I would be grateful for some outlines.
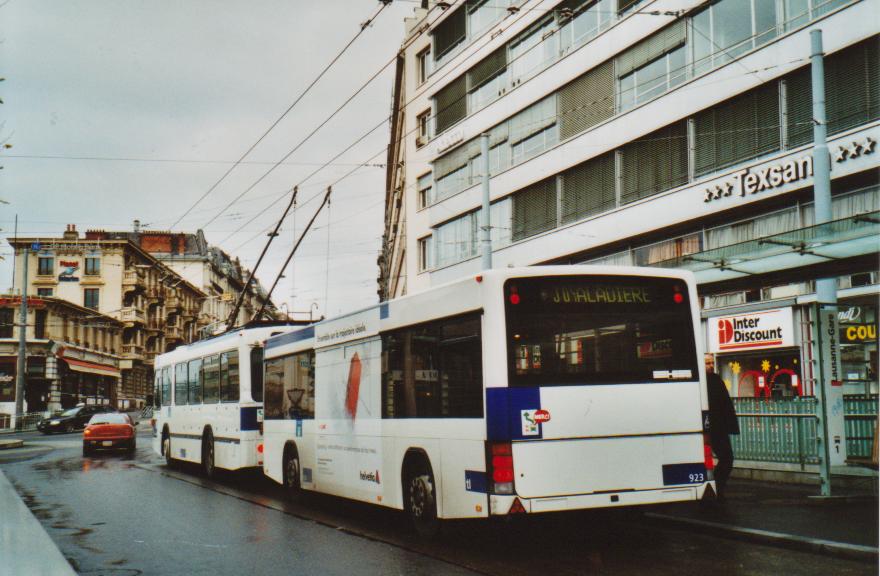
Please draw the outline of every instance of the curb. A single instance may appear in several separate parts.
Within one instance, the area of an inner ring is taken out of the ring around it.
[[[875,547],[844,543],[752,528],[736,526],[696,519],[684,518],[660,513],[648,512],[645,517],[655,520],[691,528],[697,527],[707,532],[736,539],[749,541],[801,551],[811,552],[846,559],[877,563],[879,549]]]
[[[0,440],[0,450],[20,448],[24,445],[22,440]]]

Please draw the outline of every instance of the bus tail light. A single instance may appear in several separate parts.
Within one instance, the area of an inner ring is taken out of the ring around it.
[[[259,443],[257,446],[257,451],[259,454],[263,454],[264,450],[264,446],[263,443]]]
[[[714,461],[712,452],[711,441],[708,433],[703,433],[704,462],[707,472],[714,470]]]
[[[491,481],[490,492],[498,494],[512,494],[513,490],[514,472],[513,465],[512,446],[508,441],[507,443],[489,443],[487,452],[488,468],[488,476]]]

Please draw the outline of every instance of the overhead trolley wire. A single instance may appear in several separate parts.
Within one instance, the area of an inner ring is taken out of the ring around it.
[[[344,54],[368,27],[371,22],[390,4],[383,1],[378,9],[365,23],[361,24],[360,28],[354,36],[342,49],[322,70],[291,104],[247,150],[198,200],[194,203],[172,224],[171,228],[177,226],[196,206],[216,189],[226,178],[265,138],[293,109],[302,99]],[[275,163],[269,171],[276,169],[279,163]],[[213,222],[226,208],[209,222]]]

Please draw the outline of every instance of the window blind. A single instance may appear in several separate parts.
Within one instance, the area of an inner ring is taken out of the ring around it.
[[[625,204],[656,194],[683,184],[687,182],[687,150],[686,123],[681,121],[654,132],[626,145],[622,149],[622,168],[623,186],[621,201]]]
[[[567,223],[579,220],[614,208],[616,204],[615,183],[615,152],[610,152],[576,166],[563,172],[562,197],[562,222]]]
[[[719,104],[698,114],[695,118],[696,143],[695,174],[699,176],[757,157],[780,148],[780,127],[778,83],[771,82]]]
[[[878,51],[878,36],[831,55],[825,61],[826,114],[828,121],[828,134],[835,134],[876,119],[880,116],[880,55]]]
[[[504,71],[507,64],[507,50],[506,46],[502,46],[469,70],[467,74],[469,90],[473,90],[479,87],[486,82]]]
[[[560,139],[564,139],[580,133],[601,122],[613,116],[614,112],[614,84],[613,65],[612,61],[608,61],[578,78],[565,86],[559,91],[558,100],[558,112],[560,124]]]
[[[625,76],[633,71],[654,60],[669,51],[685,42],[686,33],[685,19],[680,19],[671,25],[654,34],[623,53],[615,59],[618,78]]]
[[[515,241],[533,236],[539,233],[555,228],[557,220],[556,215],[556,180],[554,176],[515,192],[512,197],[512,240]]]
[[[467,112],[466,89],[466,75],[462,75],[439,91],[434,97],[435,103],[435,115],[436,133],[440,134],[466,116]]]
[[[435,61],[439,60],[442,56],[466,38],[466,6],[461,6],[434,29],[432,33],[434,41],[434,57]]]

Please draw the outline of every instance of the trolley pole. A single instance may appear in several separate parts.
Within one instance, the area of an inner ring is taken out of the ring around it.
[[[483,133],[480,138],[483,169],[482,182],[481,238],[482,260],[482,270],[488,270],[492,268],[491,226],[490,213],[490,175],[489,144],[489,133]]]
[[[29,250],[24,246],[23,251],[24,256],[23,261],[23,274],[22,283],[20,291],[21,298],[20,307],[20,318],[18,326],[19,330],[19,341],[16,376],[15,410],[16,422],[16,428],[21,428],[21,419],[23,412],[23,399],[25,387],[26,357],[27,306],[27,291]]]
[[[814,343],[817,353],[817,364],[818,420],[821,496],[831,496],[831,466],[844,464],[846,456],[842,386],[837,309],[837,294],[836,277],[816,279],[817,304],[813,312]],[[833,217],[830,187],[830,156],[827,146],[827,128],[822,30],[816,29],[811,32],[811,81],[813,108],[812,112],[814,144],[813,152],[815,225],[831,221]]]

